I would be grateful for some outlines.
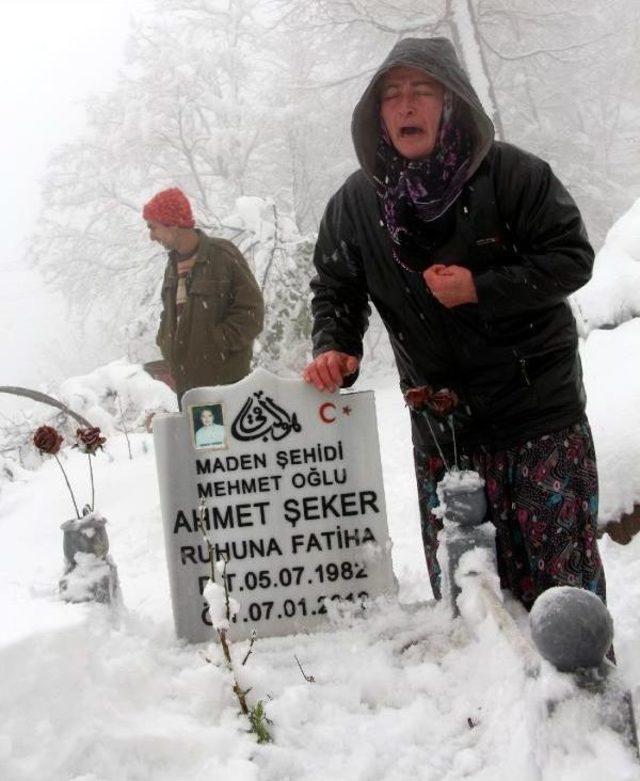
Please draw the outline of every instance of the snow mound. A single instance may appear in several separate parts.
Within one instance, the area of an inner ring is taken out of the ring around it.
[[[106,433],[112,433],[124,424],[139,430],[143,428],[147,415],[157,411],[172,411],[178,409],[175,395],[165,384],[154,379],[144,371],[141,365],[129,363],[124,358],[98,368],[89,374],[68,379],[60,387],[60,395],[69,408],[82,415],[99,427]]]
[[[155,380],[140,366],[121,359],[98,368],[89,374],[68,379],[55,389],[47,389],[49,395],[100,429],[108,437],[118,432],[141,432],[149,429],[152,416],[159,411],[173,411],[177,409],[176,395],[163,383]],[[25,470],[37,469],[44,461],[33,445],[32,438],[34,431],[43,424],[52,426],[61,432],[65,440],[64,449],[75,441],[75,433],[80,424],[76,419],[60,410],[45,403],[33,402],[25,397],[23,408],[11,418],[6,418],[0,430],[0,442],[3,452],[0,456],[0,484],[26,479]]]
[[[596,256],[592,280],[572,297],[582,337],[594,329],[615,326],[640,315],[640,199],[638,199],[629,210],[612,226],[601,249]]]
[[[622,513],[631,512],[635,503],[640,503],[640,417],[640,371],[637,367],[637,357],[640,353],[640,318],[636,318],[612,330],[593,330],[581,345],[581,353],[587,397],[587,410],[594,437],[599,475],[600,494],[598,518],[600,525],[619,519]]]

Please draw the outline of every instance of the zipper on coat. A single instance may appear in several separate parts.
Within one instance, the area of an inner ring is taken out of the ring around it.
[[[526,359],[520,356],[518,352],[514,348],[513,352],[519,364],[521,374],[527,386],[531,386],[531,382],[527,373],[526,365],[527,367]]]

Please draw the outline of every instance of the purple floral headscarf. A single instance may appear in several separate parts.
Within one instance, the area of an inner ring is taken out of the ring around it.
[[[432,154],[422,160],[408,160],[396,151],[382,122],[382,130],[377,152],[374,178],[383,222],[390,236],[393,256],[396,261],[409,270],[421,271],[429,265],[429,260],[419,238],[425,231],[426,223],[431,223],[444,214],[458,197],[466,180],[472,153],[471,135],[456,110],[458,102],[450,90],[445,89],[443,108],[437,142]]]

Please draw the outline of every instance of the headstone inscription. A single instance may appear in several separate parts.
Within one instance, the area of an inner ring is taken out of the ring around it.
[[[228,632],[231,640],[243,640],[255,630],[258,637],[285,635],[321,626],[327,617],[327,604],[341,599],[358,604],[396,590],[391,562],[373,392],[321,394],[301,380],[282,379],[260,368],[235,385],[193,389],[183,395],[181,414],[156,415],[153,426],[165,540],[176,635],[192,642],[203,642],[214,636],[203,592],[211,573],[211,555],[198,523],[201,516],[217,561],[227,560],[225,576],[229,594],[240,606]],[[216,581],[223,581],[219,566]]]

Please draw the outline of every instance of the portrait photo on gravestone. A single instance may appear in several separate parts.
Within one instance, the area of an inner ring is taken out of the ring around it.
[[[184,394],[181,413],[158,414],[154,421],[154,437],[166,551],[176,635],[193,643],[212,639],[214,631],[204,593],[210,579],[223,586],[238,607],[229,627],[230,640],[285,635],[328,626],[331,605],[345,604],[362,613],[371,600],[397,593],[392,566],[373,391],[321,394],[299,379],[282,379],[260,368],[234,385],[192,389]],[[217,425],[223,429],[219,444],[202,444],[200,434]]]
[[[200,406],[196,405],[189,408],[190,416],[192,427],[194,444],[196,448],[208,448],[212,447],[225,448],[225,430],[222,404],[218,403]]]

